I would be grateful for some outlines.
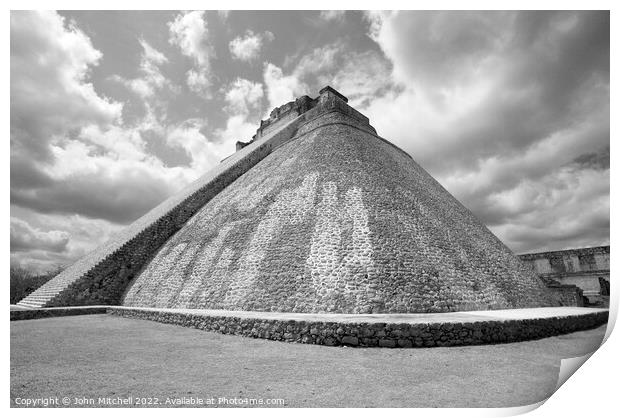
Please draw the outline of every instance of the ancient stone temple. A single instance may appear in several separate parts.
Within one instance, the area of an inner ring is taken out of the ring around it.
[[[252,141],[237,143],[237,151],[210,172],[133,223],[126,230],[73,265],[21,302],[23,306],[51,306],[113,304],[144,307],[323,313],[418,313],[550,306],[556,304],[552,294],[530,267],[524,263],[406,153],[378,135],[366,117],[348,105],[346,97],[326,86],[317,98],[303,97],[275,109],[268,120],[262,121]]]

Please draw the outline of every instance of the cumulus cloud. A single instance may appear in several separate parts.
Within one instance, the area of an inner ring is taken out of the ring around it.
[[[98,63],[102,55],[79,29],[54,13],[12,12],[11,17],[12,90],[11,133],[11,202],[14,207],[29,210],[44,216],[79,216],[85,219],[102,220],[110,231],[112,224],[125,224],[134,220],[218,162],[226,152],[215,146],[205,145],[202,156],[198,149],[195,123],[164,123],[151,113],[131,127],[123,124],[120,105],[98,95],[89,81],[90,68]],[[149,101],[157,101],[157,92],[166,87],[172,88],[158,68],[168,59],[142,38],[141,45],[140,77],[135,79],[120,79],[148,105]],[[172,146],[179,146],[193,159],[189,166],[168,167],[158,158],[147,151],[148,145],[144,135],[147,130],[157,132]]]
[[[264,44],[273,40],[274,36],[272,32],[267,31],[262,34],[256,34],[252,31],[248,30],[243,37],[239,36],[232,40],[229,44],[229,49],[233,58],[247,62],[255,60],[259,57],[260,51]]]
[[[494,12],[469,14],[421,12],[386,16],[375,38],[394,65],[394,78],[406,87],[405,91],[376,103],[381,104],[397,99],[400,105],[410,106],[406,112],[411,119],[410,125],[424,142],[423,153],[441,154],[444,159],[455,159],[459,165],[474,165],[481,157],[508,148],[514,151],[520,151],[562,128],[574,126],[608,106],[608,31],[598,15],[538,12],[531,16],[512,13]],[[389,130],[395,140],[403,137],[405,130],[398,126]],[[463,149],[473,150],[468,156],[463,159]],[[573,22],[571,28],[564,27],[568,22]]]
[[[346,55],[342,64],[334,75],[327,79],[323,79],[321,84],[331,84],[337,89],[345,94],[349,100],[350,105],[357,108],[366,108],[376,97],[384,95],[388,90],[396,88],[390,77],[390,65],[388,61],[378,53],[374,51],[367,51],[360,53],[354,53]]]
[[[21,252],[36,249],[60,253],[66,251],[69,238],[68,233],[64,231],[53,230],[49,231],[43,231],[37,228],[33,228],[30,224],[20,219],[11,217],[10,222],[10,244],[12,252]]]
[[[11,17],[11,74],[12,78],[11,141],[11,200],[13,204],[48,213],[79,213],[88,216],[126,222],[164,197],[180,182],[178,175],[162,169],[162,163],[146,156],[143,151],[144,144],[137,132],[120,128],[122,106],[98,95],[88,80],[90,68],[97,64],[102,54],[92,46],[89,38],[73,25],[68,23],[58,14],[49,12],[12,12]],[[146,46],[144,50],[149,62],[164,59]],[[142,196],[141,200],[135,199],[136,194]],[[119,186],[128,184],[129,190]]]
[[[190,173],[196,177],[212,168],[235,151],[235,143],[240,140],[249,141],[256,130],[256,123],[247,121],[250,115],[260,110],[264,93],[262,84],[242,78],[238,78],[224,90],[224,99],[226,103],[225,112],[227,116],[225,127],[214,129],[209,137],[205,133],[208,127],[207,120],[196,118],[188,119],[178,124],[160,128],[164,133],[165,140],[169,146],[183,149],[188,155],[191,161],[189,169],[184,171],[183,174]]]
[[[225,99],[228,104],[229,111],[233,114],[248,114],[251,110],[260,106],[264,94],[262,84],[253,82],[242,78],[237,78],[232,84],[229,89],[225,94]]]
[[[608,243],[608,230],[599,228],[601,216],[609,205],[608,170],[601,164],[584,169],[575,163],[569,171],[566,166],[574,161],[588,161],[609,147],[609,14],[605,12],[546,12],[524,13],[502,12],[418,12],[414,13],[373,13],[369,15],[370,34],[393,64],[392,77],[399,89],[390,90],[368,104],[365,110],[380,133],[405,149],[517,251],[563,248],[576,233],[567,226],[582,222],[581,242],[600,244]],[[602,182],[594,198],[581,185],[593,177]],[[531,227],[533,219],[545,219],[546,241],[536,238],[541,231]],[[596,202],[594,208],[586,209],[580,200]],[[556,210],[562,204],[566,214],[559,217]]]
[[[173,22],[168,23],[170,34],[170,42],[180,48],[183,54],[194,59],[200,65],[208,65],[211,53],[211,49],[207,41],[208,30],[207,29],[207,24],[205,20],[205,12],[201,11],[192,11],[178,14]]]
[[[345,11],[343,10],[324,10],[320,12],[320,18],[326,21],[341,21],[344,19],[345,15]]]
[[[206,97],[210,97],[210,89],[211,85],[210,72],[211,67],[210,61],[214,51],[208,41],[208,29],[204,11],[192,11],[178,14],[173,21],[168,24],[170,36],[169,41],[172,44],[178,46],[182,53],[194,61],[195,68],[188,71],[187,76],[187,83],[189,88],[193,91]]]
[[[226,149],[231,150],[227,153],[231,155],[234,150],[234,144],[239,140],[246,142],[255,134],[257,127],[255,123],[248,122],[246,115],[232,115],[227,120],[225,128],[216,130],[216,135],[223,144],[229,144],[231,145]]]
[[[283,73],[282,69],[271,63],[266,63],[264,67],[263,77],[267,92],[270,109],[276,107],[293,100],[297,97],[307,92],[307,86],[300,80],[296,74],[285,76]]]
[[[279,67],[269,62],[265,63],[263,77],[269,103],[269,109],[282,105],[301,95],[308,94],[326,84],[330,84],[341,61],[338,59],[344,56],[345,47],[344,43],[334,43],[316,48],[300,57],[288,75]],[[286,61],[291,61],[290,56]]]
[[[119,223],[127,223],[135,219],[166,198],[172,193],[188,182],[187,174],[179,168],[166,169],[161,162],[140,152],[139,158],[130,158],[136,151],[135,146],[126,146],[127,136],[116,136],[114,131],[96,132],[103,138],[113,136],[115,141],[121,149],[104,151],[99,147],[77,140],[68,141],[61,147],[53,147],[56,164],[47,168],[46,172],[51,180],[51,184],[46,187],[14,188],[11,191],[11,203],[45,213],[62,213],[67,214],[78,213],[88,217],[105,219]]]
[[[11,40],[11,85],[10,89],[11,111],[11,152],[27,154],[31,157],[49,160],[51,156],[49,146],[54,137],[72,129],[81,128],[85,123],[112,124],[121,117],[122,104],[98,95],[91,84],[87,81],[92,67],[98,65],[102,55],[91,43],[89,38],[75,26],[53,12],[38,11],[36,12],[12,12],[10,20]]]
[[[229,86],[225,94],[225,99],[227,104],[226,109],[228,116],[225,127],[215,131],[215,135],[221,144],[225,144],[229,155],[234,149],[234,144],[238,141],[247,142],[256,133],[258,116],[250,122],[251,115],[259,116],[262,109],[262,103],[264,95],[263,83],[257,82],[253,82],[249,80],[238,78]]]
[[[99,63],[103,56],[92,44],[88,36],[56,13],[40,12],[12,12],[11,17],[11,197],[12,211],[31,213],[30,220],[47,219],[47,224],[33,224],[16,216],[12,223],[12,262],[37,269],[43,269],[74,260],[101,240],[84,234],[83,230],[98,230],[97,237],[102,237],[135,219],[234,152],[234,142],[239,139],[248,140],[255,126],[247,122],[247,114],[257,109],[262,97],[262,85],[242,79],[233,82],[228,101],[232,115],[223,127],[206,136],[206,120],[195,119],[173,122],[165,120],[165,103],[161,102],[161,91],[176,89],[161,72],[161,66],[168,63],[167,57],[144,39],[140,39],[141,56],[137,78],[114,77],[132,90],[147,108],[147,114],[131,126],[123,122],[121,104],[99,95],[90,81],[91,68]],[[152,133],[160,137],[167,146],[183,150],[189,157],[189,165],[169,167],[149,151],[148,139]],[[205,64],[208,59],[197,40],[205,36],[191,29],[192,18],[184,27],[182,18],[173,29],[185,28],[176,40],[185,52],[195,57],[195,62]],[[152,112],[153,106],[162,106],[162,112]],[[59,227],[61,220],[73,220]]]
[[[18,210],[20,216],[25,216],[27,220],[14,217],[11,221],[12,234],[11,239],[11,265],[20,266],[38,272],[46,272],[54,270],[60,266],[65,266],[77,259],[104,242],[114,233],[118,232],[121,226],[103,220],[86,218],[78,215],[67,216],[63,215],[36,214],[30,211]],[[25,239],[19,235],[25,235],[43,236],[47,244],[35,243],[36,239]],[[55,245],[49,245],[50,239]]]
[[[303,78],[313,75],[320,74],[327,75],[339,64],[338,57],[346,54],[346,46],[342,43],[334,43],[313,49],[310,53],[302,56],[292,72],[297,76]]]
[[[196,176],[202,174],[217,165],[220,161],[234,152],[234,145],[236,141],[223,136],[221,132],[216,130],[212,138],[207,138],[202,132],[206,123],[202,120],[194,119],[190,119],[171,129],[167,135],[167,140],[169,144],[178,146],[184,149],[190,155],[192,160],[191,167]]]
[[[518,252],[525,252],[551,249],[595,246],[608,243],[610,206],[608,194],[610,185],[609,170],[576,170],[570,167],[566,167],[548,174],[537,181],[526,180],[517,187],[493,194],[487,200],[492,206],[492,210],[503,215],[503,220],[490,228],[497,234],[505,238],[505,243]]]
[[[320,89],[329,84],[348,97],[350,104],[355,107],[366,107],[369,102],[391,90],[394,84],[391,78],[391,71],[390,62],[377,51],[370,50],[361,52],[348,50],[346,44],[342,42],[334,42],[314,49],[298,58],[289,75],[284,75],[283,70],[272,64],[266,65],[264,73],[264,78],[271,107],[279,106],[302,94],[309,94]]]
[[[125,79],[119,76],[113,77],[114,79],[119,81],[125,85],[144,100],[153,98],[156,92],[166,87],[172,90],[176,90],[171,83],[162,73],[160,69],[161,65],[167,63],[168,59],[165,55],[154,48],[147,42],[143,39],[139,39],[140,44],[143,49],[139,69],[142,77],[131,79]]]
[[[208,72],[204,69],[192,70],[187,71],[187,84],[191,91],[193,91],[207,98],[211,98],[210,86],[211,88],[211,83]]]

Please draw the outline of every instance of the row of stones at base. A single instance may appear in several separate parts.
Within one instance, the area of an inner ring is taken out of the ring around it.
[[[280,341],[335,346],[407,348],[418,347],[434,347],[502,343],[522,341],[543,338],[597,327],[607,322],[608,312],[600,312],[577,316],[503,321],[484,321],[464,323],[422,324],[346,323],[324,322],[286,321],[197,315],[185,313],[150,311],[109,308],[108,313],[124,317],[142,319],[227,334]]]

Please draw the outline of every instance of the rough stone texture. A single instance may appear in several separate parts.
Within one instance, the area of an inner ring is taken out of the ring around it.
[[[576,306],[581,307],[585,306],[585,302],[582,290],[578,287],[573,285],[567,285],[556,283],[548,283],[547,286],[552,293],[552,297],[556,300],[558,306]]]
[[[199,308],[268,311],[364,313],[377,312],[441,312],[547,306],[559,304],[542,282],[481,223],[404,152],[378,136],[366,117],[352,108],[333,89],[324,89],[318,98],[297,100],[289,108],[276,110],[276,116],[287,118],[284,124],[278,117],[259,129],[261,135],[200,180],[147,214],[110,241],[73,265],[23,301],[22,306],[55,306],[122,303],[131,306]],[[278,126],[267,134],[265,128]]]
[[[515,256],[480,222],[404,152],[377,137],[365,118],[333,95],[336,106],[299,126],[295,138],[272,153],[211,200],[166,243],[130,286],[123,300],[123,305],[168,308],[223,309],[257,311],[365,313],[376,312],[438,312],[548,306],[558,303],[534,273]]]
[[[561,285],[576,286],[582,291],[584,296],[593,299],[603,295],[603,290],[608,290],[610,275],[610,246],[601,246],[599,247],[583,248],[549,252],[526,254],[519,255],[520,259],[531,266],[545,280],[549,280]],[[600,286],[603,281],[603,287]]]
[[[403,348],[456,346],[515,342],[543,338],[598,327],[608,321],[608,310],[578,315],[501,321],[497,320],[455,323],[362,323],[324,322],[285,320],[205,315],[199,313],[179,312],[167,312],[154,310],[130,309],[123,307],[110,307],[108,313],[124,317],[150,320],[225,334],[281,341],[336,346]]]

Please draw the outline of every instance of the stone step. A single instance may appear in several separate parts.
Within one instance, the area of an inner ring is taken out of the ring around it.
[[[24,300],[29,301],[46,301],[52,298],[51,296],[41,296],[31,295],[25,298],[24,299]]]
[[[20,302],[16,305],[28,308],[39,308],[43,306],[39,304],[37,304],[27,302]]]
[[[38,293],[34,292],[27,296],[55,296],[59,294],[61,292]]]
[[[36,303],[31,301],[26,298],[22,300],[17,303],[18,305],[21,304],[29,304]]]
[[[61,292],[34,292],[27,296],[33,295],[31,296],[54,296],[60,293]]]
[[[62,291],[36,291],[31,293],[33,295],[55,295],[61,292]]]
[[[36,303],[43,303],[48,301],[52,299],[51,297],[31,297],[24,299],[26,301]]]
[[[38,306],[42,306],[48,302],[49,301],[41,301],[25,300],[20,302],[20,303],[25,304],[35,305]]]

